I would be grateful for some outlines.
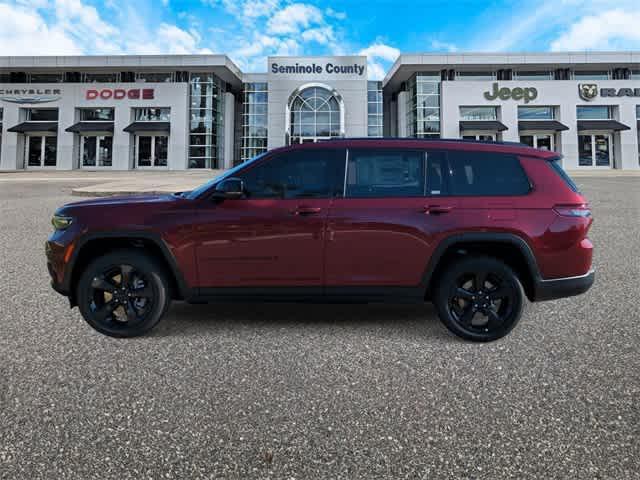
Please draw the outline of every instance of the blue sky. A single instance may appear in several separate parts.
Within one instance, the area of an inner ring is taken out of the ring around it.
[[[640,50],[640,0],[547,0],[529,1],[469,0],[457,1],[431,0],[426,1],[360,0],[355,1],[233,0],[0,0],[0,50],[3,55],[211,53],[227,53],[243,71],[265,71],[267,55],[365,54],[369,59],[369,77],[380,78],[400,52],[622,50]]]

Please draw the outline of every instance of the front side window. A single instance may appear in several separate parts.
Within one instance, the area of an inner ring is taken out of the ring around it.
[[[490,121],[497,120],[497,107],[487,106],[460,106],[460,116],[462,120],[473,121],[477,120],[480,121]]]
[[[609,106],[577,106],[577,120],[591,120],[612,119],[612,108]]]
[[[244,181],[246,197],[250,199],[302,199],[327,198],[341,193],[343,176],[341,172],[344,165],[344,151],[324,149],[320,150],[296,151],[287,152],[268,159],[238,176]]]
[[[349,150],[349,158],[346,182],[346,196],[354,198],[381,197],[400,197],[423,196],[425,191],[424,153],[417,151],[395,150],[359,150]]]
[[[135,121],[163,121],[167,122],[170,121],[170,108],[158,108],[151,107],[147,108],[134,108],[134,115]]]
[[[490,196],[513,195],[523,195],[529,193],[530,187],[528,179],[519,162],[518,158],[514,155],[484,152],[450,151],[448,157],[450,172],[450,180],[451,194],[461,196]]]

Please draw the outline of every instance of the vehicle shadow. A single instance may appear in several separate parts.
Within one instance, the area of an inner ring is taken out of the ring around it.
[[[328,334],[334,333],[341,335],[366,331],[387,336],[414,339],[418,337],[447,339],[455,342],[460,341],[448,333],[440,323],[434,308],[431,304],[312,304],[290,303],[227,303],[200,305],[189,304],[182,302],[174,302],[164,318],[150,335],[157,336],[180,336],[221,334],[249,328],[259,331],[278,329],[283,332],[299,333],[310,332]]]

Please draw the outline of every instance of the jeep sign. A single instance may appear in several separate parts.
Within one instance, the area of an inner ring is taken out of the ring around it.
[[[537,89],[533,87],[513,87],[515,88],[503,87],[501,89],[496,81],[492,86],[492,91],[488,91],[484,92],[485,99],[492,101],[497,99],[504,100],[524,100],[524,103],[528,103],[532,100],[536,99],[538,95]]]

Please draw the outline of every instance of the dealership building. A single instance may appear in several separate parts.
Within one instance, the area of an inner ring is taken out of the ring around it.
[[[0,57],[0,170],[47,169],[177,170],[227,168],[273,147],[340,137],[381,137],[454,138],[513,141],[560,152],[566,169],[639,169],[640,88],[640,52],[583,52],[579,53],[465,54],[401,54],[382,81],[368,81],[366,56],[315,57],[268,57],[265,73],[243,73],[226,55]]]

